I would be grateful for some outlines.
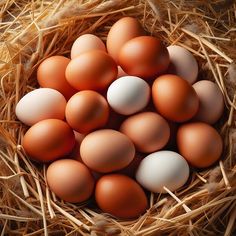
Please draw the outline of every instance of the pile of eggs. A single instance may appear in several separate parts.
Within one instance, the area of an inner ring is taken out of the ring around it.
[[[184,48],[172,45],[166,48],[158,38],[147,35],[137,20],[130,17],[124,17],[115,23],[111,28],[107,36],[106,46],[97,36],[90,34],[81,35],[74,43],[71,50],[71,59],[61,56],[53,56],[46,59],[40,64],[37,70],[37,79],[41,88],[35,89],[24,96],[16,106],[16,115],[19,120],[30,127],[23,137],[22,145],[28,157],[35,161],[49,164],[46,175],[49,188],[61,199],[73,203],[79,203],[87,200],[94,194],[97,205],[105,212],[121,218],[134,218],[145,212],[148,206],[147,190],[156,193],[165,193],[166,188],[173,192],[183,186],[189,178],[189,165],[195,168],[206,168],[212,165],[220,158],[223,147],[222,140],[216,129],[211,126],[218,121],[224,111],[224,100],[221,92],[215,83],[205,80],[196,81],[198,74],[198,65],[193,55]],[[175,142],[177,147],[172,148]]]

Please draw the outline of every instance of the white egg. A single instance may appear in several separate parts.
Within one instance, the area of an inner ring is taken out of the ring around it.
[[[64,119],[65,115],[66,100],[62,94],[56,90],[49,88],[40,88],[34,90],[23,96],[16,106],[15,112],[18,119],[25,124],[31,126],[40,121],[46,119],[54,118],[55,119]]]
[[[107,93],[107,99],[109,104],[116,112],[120,114],[127,115],[133,114],[141,110],[148,104],[150,97],[150,88],[148,84],[142,79],[138,77],[134,76],[123,76],[113,82],[109,87]]]
[[[184,48],[176,45],[172,45],[172,46],[167,47],[169,53],[170,59],[170,65],[168,71],[168,73],[172,73],[177,75],[189,82],[191,84],[192,84],[196,81],[198,74],[198,66],[197,62],[195,58],[192,54],[191,52]]]
[[[189,168],[188,164],[184,158],[179,154],[175,152],[171,151],[159,151],[151,154],[144,158],[141,162],[137,170],[136,174],[136,178],[137,182],[141,184],[143,187],[152,192],[158,193],[165,192],[163,188],[165,185],[169,190],[174,191],[184,185],[188,179],[189,175]]]

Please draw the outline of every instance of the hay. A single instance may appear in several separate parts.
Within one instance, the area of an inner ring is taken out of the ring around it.
[[[1,0],[0,5],[0,99],[0,187],[0,223],[1,235],[129,235],[220,235],[231,236],[235,230],[236,212],[236,124],[235,120],[236,100],[236,67],[234,63],[236,58],[236,4],[232,1],[191,1],[177,0],[173,1],[143,0],[104,1],[100,0],[54,0],[50,1],[34,0]],[[216,82],[224,95],[226,107],[224,118],[216,125],[224,140],[224,153],[221,161],[211,168],[200,171],[192,170],[192,174],[187,187],[173,193],[166,188],[167,194],[159,195],[150,193],[150,209],[138,219],[130,221],[122,221],[102,213],[93,206],[93,199],[82,205],[66,203],[56,198],[47,187],[45,179],[45,166],[37,166],[26,157],[20,145],[26,127],[16,120],[14,112],[15,105],[23,95],[38,86],[35,77],[35,69],[44,58],[57,54],[68,56],[73,41],[81,34],[93,32],[105,40],[110,26],[123,15],[133,16],[140,19],[145,29],[163,40],[167,45],[178,44],[190,50],[197,58],[200,68],[199,78],[209,79]]]

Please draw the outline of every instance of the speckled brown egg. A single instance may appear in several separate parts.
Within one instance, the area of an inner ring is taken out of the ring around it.
[[[222,138],[216,130],[211,126],[205,123],[199,122],[190,123],[184,124],[180,126],[177,132],[177,144],[179,152],[192,166],[200,168],[205,168],[210,166],[217,161],[220,157],[222,152],[223,146]]]
[[[138,183],[137,183],[132,179],[124,175],[113,174],[103,176],[99,179],[96,185],[95,192],[95,198],[98,205],[104,212],[111,214],[116,217],[128,219],[137,217],[144,213],[147,208],[148,204],[147,199],[143,190]]]
[[[39,122],[34,125],[25,133],[22,144],[25,151],[28,156],[34,160],[41,162],[48,162],[53,161],[61,157],[70,153],[75,144],[75,137],[73,131],[67,123],[61,120],[55,119],[46,119],[48,120],[43,120]]]

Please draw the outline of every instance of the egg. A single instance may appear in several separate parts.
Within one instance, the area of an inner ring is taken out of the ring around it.
[[[83,133],[87,133],[93,130],[101,127],[105,125],[108,119],[109,115],[109,108],[106,100],[103,96],[98,93],[94,91],[89,90],[85,90],[77,93],[71,97],[66,106],[66,112],[65,110],[66,119],[69,125],[76,131]]]
[[[107,93],[107,100],[109,104],[112,108],[115,111],[120,114],[127,115],[129,115],[137,112],[141,110],[148,104],[150,97],[150,87],[145,81],[138,77],[134,76],[124,76],[114,81],[109,87]]]
[[[63,120],[65,116],[66,99],[64,97],[61,93],[53,89],[49,88],[40,88],[32,91],[23,96],[17,104],[15,109],[15,113],[18,119],[25,124],[29,126],[31,126],[40,121],[46,119],[54,118]]]
[[[84,34],[77,38],[73,44],[71,50],[71,59],[73,59],[79,55],[80,55],[83,53],[93,50],[100,50],[106,52],[106,48],[105,45],[100,38],[95,35],[91,34]]]
[[[170,130],[169,126],[167,122],[163,117],[156,113],[152,112],[144,112],[131,116],[124,121],[121,126],[120,131],[126,135],[131,139],[135,146],[138,151],[146,153],[150,153],[158,150],[164,147],[167,143],[169,139],[170,135]]]
[[[118,55],[121,48],[127,41],[138,36],[145,35],[145,33],[141,25],[137,19],[130,17],[123,17],[114,24],[113,25],[108,33],[107,38],[107,43],[106,41],[107,49],[108,53],[112,56],[116,63],[118,59]]]
[[[82,54],[71,60],[66,69],[66,78],[69,84],[78,90],[102,90],[107,88],[112,81],[116,79],[118,70],[115,61],[106,53],[100,50],[94,50]]]
[[[65,77],[65,72],[66,68],[70,61],[71,60],[63,56],[53,56],[44,60],[39,66],[37,70],[37,79],[40,86],[44,88],[50,88],[54,89],[58,91],[68,100],[76,91],[72,86],[70,86]]]
[[[150,154],[142,160],[137,170],[136,175],[136,179],[139,184],[148,190],[155,193],[161,193],[165,192],[164,187],[168,188],[169,190],[174,191],[178,189],[184,185],[188,179],[189,175],[189,168],[188,164],[184,158],[176,152],[166,150],[155,152]]]
[[[132,179],[124,175],[114,174],[109,174],[111,175],[106,175],[100,178],[97,183],[95,189],[95,199],[99,207],[105,212],[117,217],[126,219],[135,218],[139,216],[144,213],[147,208],[148,204],[147,198],[142,188]]]
[[[48,162],[53,161],[66,155],[70,153],[75,144],[75,137],[73,131],[66,122],[56,119],[47,119],[39,122],[34,125],[30,128],[28,130],[25,134],[23,138],[22,145],[27,155],[32,159],[41,162]]]
[[[135,151],[134,145],[128,137],[121,133],[115,130],[107,129],[101,129],[103,130],[98,130],[91,133],[86,136],[83,140],[80,147],[80,151],[81,157],[84,163],[91,169],[98,172],[105,173],[114,171],[119,170],[129,165],[130,162],[134,159]]]
[[[83,164],[75,160],[69,159],[61,159],[51,163],[47,169],[46,175],[47,183],[49,187],[60,199],[73,203],[77,203],[82,202],[90,198],[93,192],[95,182],[91,173],[87,167]]]
[[[141,36],[132,39],[125,43],[120,50],[118,57],[118,63],[127,74],[144,78],[148,79],[163,73],[166,71],[169,65],[169,55],[167,49],[160,40],[154,37],[150,36]]]
[[[184,48],[176,45],[172,45],[167,47],[168,53],[169,51],[170,60],[170,64],[168,69],[168,73],[175,74],[189,82],[191,84],[192,84],[196,81],[198,74],[198,65],[196,60],[192,54],[191,52]]]
[[[199,168],[205,168],[210,166],[216,162],[220,157],[222,153],[223,146],[223,142],[221,137],[217,131],[211,126],[205,123],[201,122],[193,122],[191,123],[184,124],[179,127],[177,134],[177,143],[178,149],[181,155],[193,166]]]
[[[217,85],[214,82],[206,80],[201,80],[194,84],[193,87],[195,90],[198,96],[200,102],[199,105],[199,109],[197,113],[194,118],[194,120],[201,121],[209,124],[213,124],[217,122],[222,115],[224,110],[224,99],[221,91]]]
[[[197,113],[199,105],[199,100],[195,91],[189,83],[185,80],[175,75],[168,74],[158,77],[154,82],[152,88],[152,95],[154,104],[157,110],[161,115],[170,120],[176,122],[184,122],[190,119]]]

